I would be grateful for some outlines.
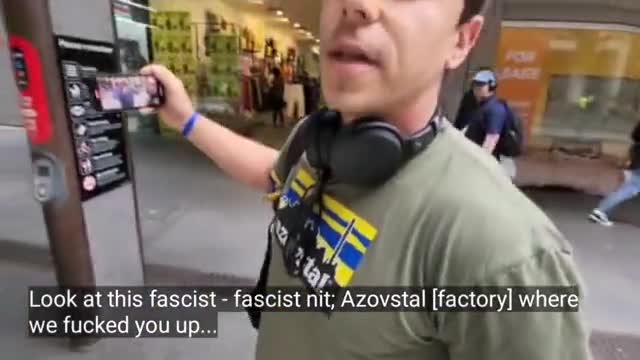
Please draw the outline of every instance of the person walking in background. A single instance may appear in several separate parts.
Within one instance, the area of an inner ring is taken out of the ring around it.
[[[472,80],[472,86],[465,92],[461,101],[458,109],[458,113],[454,122],[454,126],[461,131],[465,132],[470,120],[473,116],[473,113],[477,111],[480,104],[475,95]],[[483,67],[478,69],[477,74],[484,71],[490,71],[491,69],[487,67]]]
[[[472,86],[472,91],[476,101],[476,110],[468,115],[466,134],[468,138],[499,159],[499,155],[497,146],[507,121],[507,113],[505,107],[499,99],[495,96],[495,92],[497,85],[497,79],[492,71],[486,70],[479,72],[474,76]]]
[[[600,203],[597,208],[590,212],[589,219],[604,226],[612,226],[613,222],[609,218],[610,214],[621,204],[637,196],[640,192],[640,120],[632,133],[632,145],[630,149],[630,160],[628,168],[625,172],[625,180],[619,188],[604,198]]]
[[[464,96],[461,112],[456,120],[455,125],[458,129],[463,130],[468,139],[480,146],[499,161],[507,175],[513,180],[516,175],[516,168],[513,157],[520,155],[522,146],[522,130],[520,120],[507,103],[496,96],[497,78],[493,70],[480,70],[473,78],[471,92]]]
[[[279,68],[273,68],[272,72],[273,78],[270,90],[269,91],[269,95],[272,108],[273,123],[274,127],[277,127],[279,122],[284,127],[284,109],[286,104],[284,98],[284,90],[285,86],[284,79],[281,72]]]

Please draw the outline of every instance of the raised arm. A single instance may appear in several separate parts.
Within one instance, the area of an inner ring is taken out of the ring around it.
[[[278,157],[278,151],[274,149],[237,134],[215,122],[210,120],[203,116],[198,116],[192,131],[188,137],[189,141],[217,164],[224,171],[234,179],[261,191],[268,191],[270,187],[269,175]],[[185,126],[194,113],[194,107],[181,81],[165,67],[160,65],[150,65],[141,70],[142,74],[155,76],[165,88],[166,100],[165,105],[158,110],[162,119],[168,126],[177,131],[182,131]]]

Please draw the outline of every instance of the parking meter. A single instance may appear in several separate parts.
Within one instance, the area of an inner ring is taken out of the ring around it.
[[[58,160],[52,155],[41,152],[33,154],[33,193],[35,200],[42,204],[54,204],[54,206],[58,206],[64,203],[67,199],[68,195],[68,191],[66,187],[65,172],[64,173],[63,163]]]
[[[31,151],[34,199],[42,206],[58,282],[62,286],[136,286],[144,284],[143,262],[133,174],[125,114],[116,112],[102,113],[94,107],[87,92],[87,82],[94,81],[97,73],[119,73],[119,65],[111,0],[1,0],[8,35],[12,68],[19,97],[19,109],[27,133]]]

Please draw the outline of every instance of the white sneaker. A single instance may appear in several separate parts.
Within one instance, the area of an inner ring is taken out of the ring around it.
[[[609,227],[613,226],[613,222],[609,220],[608,216],[605,213],[598,209],[594,209],[589,216],[589,219],[604,226]]]

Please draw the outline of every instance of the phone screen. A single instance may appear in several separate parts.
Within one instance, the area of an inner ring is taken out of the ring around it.
[[[95,95],[102,111],[121,111],[137,109],[149,107],[157,107],[162,105],[164,101],[164,89],[157,79],[151,76],[137,75],[109,75],[105,76],[97,76],[96,83]]]

